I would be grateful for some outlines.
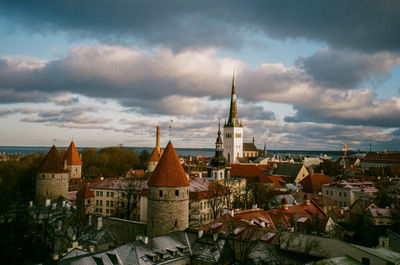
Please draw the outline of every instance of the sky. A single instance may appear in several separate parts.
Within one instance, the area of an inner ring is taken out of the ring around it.
[[[262,149],[265,143],[268,149],[305,150],[339,150],[343,141],[351,148],[367,151],[371,142],[373,151],[400,151],[400,1],[324,1],[224,1],[155,1],[107,0],[65,1],[43,0],[39,1],[0,1],[0,146],[49,146],[54,142],[59,146],[66,146],[73,139],[77,146],[113,146],[121,144],[125,146],[148,147],[155,146],[155,125],[161,125],[161,144],[165,146],[170,138],[176,147],[213,148],[220,117],[222,125],[228,114],[232,75],[235,70],[239,117],[244,127],[244,140],[249,143],[253,137],[258,148]]]

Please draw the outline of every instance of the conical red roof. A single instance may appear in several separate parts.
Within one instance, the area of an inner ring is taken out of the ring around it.
[[[161,154],[158,148],[156,147],[155,147],[152,152],[148,160],[150,162],[158,162],[160,160]]]
[[[82,165],[82,160],[81,162],[80,156],[77,150],[73,141],[72,141],[65,155],[64,156],[64,160],[67,160],[67,164],[70,165]]]
[[[148,186],[168,187],[172,187],[189,186],[190,183],[182,166],[174,148],[171,142],[169,142],[162,155],[161,158],[148,182]]]
[[[94,193],[92,192],[88,186],[89,185],[85,185],[77,192],[76,197],[83,198],[91,198],[95,197]]]
[[[64,168],[64,161],[62,157],[57,149],[55,145],[52,146],[52,147],[45,157],[44,161],[42,165],[39,170],[40,173],[63,173],[68,171]]]

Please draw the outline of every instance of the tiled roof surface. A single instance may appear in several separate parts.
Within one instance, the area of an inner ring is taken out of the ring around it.
[[[282,177],[275,175],[270,175],[268,176],[270,180],[274,183],[274,187],[277,188],[284,188],[285,186],[285,182],[282,178]]]
[[[97,180],[88,184],[91,189],[99,189],[120,190],[129,189],[133,188],[139,190],[140,192],[143,188],[147,188],[146,181],[144,180],[138,180],[126,178],[106,178],[102,180]]]
[[[148,160],[150,162],[158,162],[160,160],[161,156],[161,152],[159,148],[155,147],[152,152]]]
[[[57,149],[55,145],[53,145],[49,152],[47,154],[44,159],[44,161],[39,170],[40,173],[63,173],[68,172],[64,167],[64,161],[62,157]]]
[[[80,156],[73,141],[72,141],[67,151],[64,156],[64,160],[67,160],[67,164],[70,165],[82,165],[82,160],[81,162]]]
[[[265,183],[273,183],[273,181],[262,171],[258,165],[254,164],[231,164],[231,169],[230,173],[231,177],[237,177],[246,178],[247,180],[251,180],[260,182]]]
[[[288,176],[292,178],[292,180],[293,182],[295,177],[296,178],[300,171],[303,166],[302,164],[297,164],[283,163],[279,163],[273,173],[275,175]]]
[[[228,194],[229,189],[219,184],[214,183],[209,181],[205,178],[195,177],[190,177],[189,195],[189,199],[192,200],[200,200],[217,196],[224,196],[222,195]]]
[[[76,197],[83,198],[91,198],[95,197],[95,196],[88,186],[89,185],[85,185],[76,193]]]
[[[190,186],[190,183],[183,168],[181,164],[178,156],[171,142],[169,142],[164,152],[153,173],[148,182],[149,187],[150,186],[169,187]]]
[[[303,187],[305,192],[311,192],[311,193],[320,191],[322,187],[323,184],[325,184],[333,182],[329,177],[324,174],[318,173],[312,173],[314,174],[310,174],[300,181],[300,183]]]
[[[243,151],[258,151],[254,143],[243,143]]]

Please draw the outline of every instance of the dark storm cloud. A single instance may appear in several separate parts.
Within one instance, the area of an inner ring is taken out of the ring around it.
[[[160,45],[177,49],[191,47],[239,47],[246,39],[244,32],[250,30],[262,30],[269,36],[280,40],[301,38],[325,42],[334,47],[348,47],[356,50],[373,51],[400,51],[400,2],[387,0],[377,1],[368,0],[340,1],[323,0],[313,1],[176,1],[141,1],[119,0],[119,2],[104,0],[70,1],[59,1],[47,0],[38,2],[34,1],[14,1],[10,0],[1,2],[0,16],[11,25],[18,25],[33,32],[44,33],[58,31],[67,32],[72,38],[93,38],[106,43],[138,43]]]
[[[398,56],[385,52],[373,54],[364,54],[347,50],[338,50],[324,49],[318,51],[311,56],[304,58],[299,58],[296,63],[297,66],[303,69],[310,75],[317,86],[339,89],[352,89],[356,88],[365,81],[371,80],[376,81],[379,83],[380,79],[384,79],[389,73],[390,69],[393,65],[398,64],[400,61]]]

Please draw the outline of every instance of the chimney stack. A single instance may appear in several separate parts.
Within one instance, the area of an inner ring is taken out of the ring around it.
[[[67,170],[67,160],[64,160],[64,170]]]
[[[158,124],[156,134],[156,147],[159,152],[160,150],[160,127]]]
[[[310,195],[308,194],[307,193],[304,197],[305,204],[308,206],[309,206],[311,202],[310,201]]]
[[[282,198],[281,202],[282,206],[282,207],[284,210],[288,210],[288,202],[286,198]]]

